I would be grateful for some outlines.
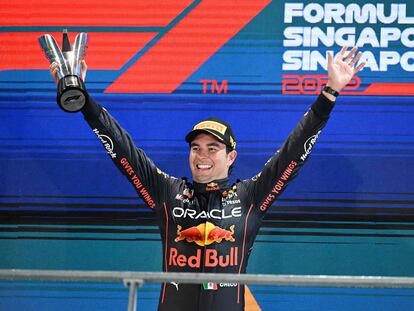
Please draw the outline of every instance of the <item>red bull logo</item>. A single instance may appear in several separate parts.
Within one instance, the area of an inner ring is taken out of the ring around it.
[[[185,240],[189,243],[195,242],[197,245],[202,246],[209,245],[215,242],[220,244],[223,240],[223,239],[230,242],[234,242],[235,240],[233,236],[234,234],[234,225],[230,226],[229,230],[224,229],[209,222],[208,222],[182,230],[181,226],[177,224],[177,233],[178,237],[173,241],[177,242]]]
[[[230,231],[223,229],[217,226],[210,231],[208,235],[207,240],[213,240],[218,243],[221,243],[224,238],[227,241],[233,242],[236,240],[233,238],[234,230],[234,225],[233,225],[229,227]]]
[[[220,188],[218,184],[213,182],[209,183],[208,183],[206,187],[207,192],[208,191],[212,191],[219,190]]]
[[[206,267],[214,267],[219,266],[221,267],[238,266],[238,247],[231,247],[229,254],[219,254],[217,250],[213,249],[205,249],[204,260],[203,265]],[[196,254],[189,256],[184,254],[180,254],[178,250],[172,247],[170,251],[168,263],[169,266],[175,266],[184,267],[188,266],[192,268],[200,268],[201,264],[202,254],[202,249],[197,249]]]

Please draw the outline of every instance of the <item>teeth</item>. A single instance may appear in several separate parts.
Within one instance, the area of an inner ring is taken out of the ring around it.
[[[200,169],[209,169],[213,166],[209,165],[204,165],[201,164],[197,165],[197,168]]]

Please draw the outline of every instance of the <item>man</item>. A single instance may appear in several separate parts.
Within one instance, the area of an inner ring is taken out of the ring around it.
[[[265,165],[261,172],[251,179],[238,182],[230,187],[228,180],[229,170],[237,157],[235,137],[230,125],[218,119],[209,118],[195,125],[185,138],[190,146],[189,162],[193,179],[192,184],[183,179],[177,179],[162,172],[140,149],[136,148],[131,138],[109,114],[90,97],[82,111],[86,120],[96,135],[106,135],[113,141],[113,150],[108,150],[114,163],[128,179],[150,208],[154,210],[160,228],[163,248],[163,270],[167,272],[176,272],[245,273],[248,260],[252,246],[266,211],[296,175],[308,157],[310,150],[304,150],[304,146],[309,139],[318,135],[326,123],[338,93],[364,65],[355,66],[361,54],[355,54],[356,47],[349,51],[344,47],[334,59],[332,54],[328,53],[328,82],[325,88],[289,136],[283,145]],[[208,284],[203,286],[191,284],[163,283],[161,290],[158,310],[244,310],[244,287],[236,284]],[[50,67],[56,82],[56,63]]]

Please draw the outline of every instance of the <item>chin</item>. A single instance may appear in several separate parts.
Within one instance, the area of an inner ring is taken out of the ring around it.
[[[207,183],[213,180],[214,180],[211,176],[201,175],[202,176],[193,174],[193,180],[200,183]]]
[[[207,183],[213,180],[210,178],[198,178],[200,177],[196,178],[198,177],[192,179],[195,181],[201,183]]]

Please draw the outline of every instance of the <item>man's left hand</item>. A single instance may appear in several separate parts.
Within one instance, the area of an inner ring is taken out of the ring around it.
[[[365,62],[361,62],[356,68],[355,66],[361,56],[361,51],[355,55],[357,47],[353,47],[347,54],[347,48],[345,45],[338,54],[334,58],[331,52],[328,52],[328,79],[327,86],[331,87],[335,91],[339,92],[349,83],[353,76],[355,74],[361,70],[365,66]],[[334,96],[324,93],[327,97],[332,100],[336,100]]]

